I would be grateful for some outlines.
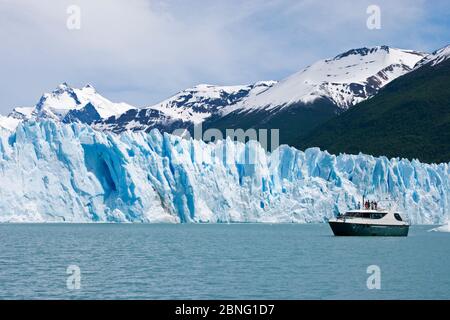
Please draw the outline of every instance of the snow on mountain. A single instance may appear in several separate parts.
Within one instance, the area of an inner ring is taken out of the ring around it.
[[[291,105],[298,102],[309,104],[320,98],[328,98],[341,108],[345,109],[370,97],[377,93],[379,89],[394,79],[410,71],[418,61],[423,58],[425,54],[413,51],[397,49],[384,46],[370,48],[352,49],[331,59],[321,60],[281,81],[268,90],[225,109],[223,112],[226,114],[235,110],[245,111],[263,109],[271,110]]]
[[[448,58],[450,45],[427,56],[419,52],[397,49],[384,46],[370,48],[352,49],[331,59],[321,60],[299,72],[279,82],[273,81],[262,81],[252,85],[220,86],[202,84],[182,91],[158,104],[145,108],[135,108],[125,103],[114,103],[97,93],[93,87],[88,85],[80,89],[74,88],[64,83],[51,93],[44,94],[34,108],[16,108],[9,116],[15,119],[27,120],[33,118],[49,118],[69,123],[77,121],[90,124],[96,129],[117,132],[129,130],[137,131],[141,130],[148,131],[154,128],[170,132],[178,128],[186,129],[206,120],[217,120],[235,111],[237,113],[262,110],[272,117],[277,114],[277,110],[298,103],[308,105],[319,99],[326,99],[338,112],[369,98],[376,94],[379,89],[394,79],[410,71],[413,67],[429,63],[436,64]],[[252,120],[244,119],[245,124],[252,126]],[[9,120],[9,126],[17,121]]]
[[[425,65],[428,65],[435,66],[450,58],[450,45],[449,45],[435,51],[427,56],[416,64],[415,68],[419,68]]]
[[[16,107],[7,117],[22,120],[28,120],[34,118],[43,119],[50,118],[56,120],[68,122],[79,121],[90,123],[96,120],[104,119],[121,114],[134,107],[125,103],[114,103],[97,93],[95,89],[91,85],[87,85],[80,89],[70,87],[66,82],[58,86],[55,90],[50,93],[44,93],[35,107]],[[16,125],[19,122],[15,121]]]
[[[13,131],[16,127],[21,121],[22,120],[11,117],[0,116],[0,128],[5,129],[11,131]]]
[[[8,116],[4,116],[0,115],[0,128],[7,129],[5,130],[13,131],[21,121],[28,120],[34,117],[35,115],[35,108],[33,107],[16,107]]]
[[[274,81],[264,81],[251,85],[221,86],[202,84],[198,85],[192,88],[184,90],[172,97],[160,103],[150,107],[174,118],[186,121],[190,121],[196,124],[200,123],[225,106],[233,104],[251,95],[255,95],[262,91],[266,90],[277,82]]]
[[[67,83],[64,83],[59,85],[57,89],[50,93],[45,93],[36,106],[36,112],[38,116],[52,118],[61,120],[72,110],[79,110],[86,106],[89,103],[91,103],[101,118],[107,118],[111,116],[118,115],[133,107],[125,103],[114,103],[97,93],[95,89],[90,84],[80,89],[70,87]]]
[[[129,130],[150,130],[154,128],[170,132],[175,129],[185,129],[214,117],[221,117],[234,111],[273,110],[299,102],[307,104],[321,98],[327,98],[343,110],[376,94],[381,87],[396,78],[410,71],[418,61],[423,59],[424,54],[412,51],[379,46],[381,47],[354,49],[327,60],[321,60],[280,82],[272,81],[263,81],[250,85],[221,86],[202,84],[182,91],[158,104],[145,108],[139,109],[125,103],[114,103],[97,93],[93,86],[87,85],[81,89],[73,88],[64,83],[51,93],[45,93],[34,108],[16,108],[9,116],[13,118],[25,120],[32,118],[49,118],[66,122],[80,122],[91,124],[97,129],[118,132]],[[442,50],[436,53],[436,61],[448,51]]]
[[[21,120],[26,120],[30,119],[34,116],[35,108],[33,107],[17,107],[13,109],[13,111],[7,116],[9,117]]]
[[[300,102],[307,104],[321,98],[326,98],[330,100],[340,108],[345,109],[376,94],[379,89],[394,79],[410,71],[419,60],[423,59],[424,54],[413,51],[390,48],[386,46],[381,47],[354,49],[339,55],[332,59],[321,60],[299,72],[280,82],[270,81],[263,81],[250,85],[228,86],[219,86],[202,84],[182,91],[162,102],[144,109],[131,109],[122,114],[94,124],[97,129],[118,132],[129,130],[150,130],[154,128],[170,132],[175,129],[188,127],[205,121],[214,117],[221,117],[237,110],[238,112],[264,109],[269,110],[276,109]]]
[[[191,125],[200,123],[218,113],[222,109],[249,97],[254,96],[266,90],[275,84],[275,81],[262,81],[251,85],[222,86],[202,84],[186,89],[167,99],[155,105],[141,109],[132,109],[118,116],[113,117],[95,125],[97,129],[119,132],[126,130],[149,130],[153,128],[161,129],[168,132],[170,129],[185,128]]]
[[[245,144],[224,140],[208,144],[201,141],[183,139],[154,130],[150,132],[128,132],[113,134],[97,131],[88,125],[79,123],[65,124],[51,120],[31,121],[19,123],[15,132],[0,130],[0,222],[28,222],[51,221],[82,222],[100,221],[133,222],[319,222],[356,205],[366,192],[366,197],[387,196],[398,200],[399,207],[413,223],[444,223],[450,208],[450,164],[423,164],[416,160],[412,161],[362,155],[331,155],[316,148],[303,152],[283,145],[273,153],[266,153],[255,140]]]

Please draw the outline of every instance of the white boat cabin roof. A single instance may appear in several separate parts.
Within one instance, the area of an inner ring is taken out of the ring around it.
[[[371,209],[352,209],[354,210],[349,210],[345,212],[348,213],[381,213],[389,213],[389,211],[385,209],[377,209],[379,210]],[[395,212],[393,213],[397,213],[399,212]]]

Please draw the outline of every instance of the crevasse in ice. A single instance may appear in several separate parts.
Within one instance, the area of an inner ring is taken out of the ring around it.
[[[207,144],[201,141],[184,139],[154,130],[149,133],[139,132],[125,132],[119,135],[101,132],[81,124],[61,124],[48,120],[21,122],[14,132],[0,130],[0,222],[59,222],[299,222],[321,222],[347,209],[355,207],[364,195],[375,200],[388,197],[395,200],[400,210],[414,223],[445,223],[449,210],[450,164],[423,164],[416,160],[378,158],[366,155],[333,155],[315,148],[300,151],[287,146],[281,146],[275,152],[267,153],[255,142],[244,144],[227,140]]]

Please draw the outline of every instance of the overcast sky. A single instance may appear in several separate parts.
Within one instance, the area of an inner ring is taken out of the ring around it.
[[[151,105],[183,89],[199,83],[225,84],[244,84],[262,80],[279,80],[319,59],[331,57],[351,48],[386,44],[395,47],[425,51],[432,51],[450,43],[450,0],[368,0],[341,1],[283,0],[246,1],[142,0],[38,0],[0,0],[0,113],[6,114],[15,106],[33,106],[44,92],[52,91],[62,81],[74,86],[93,85],[100,93],[114,101],[124,101],[137,106]],[[381,30],[367,29],[367,6],[377,4],[381,10]],[[80,7],[81,29],[73,30],[67,29],[67,9],[71,4]]]

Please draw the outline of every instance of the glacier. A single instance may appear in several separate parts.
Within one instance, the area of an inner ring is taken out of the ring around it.
[[[356,206],[364,194],[368,198],[389,197],[396,200],[399,210],[405,213],[413,224],[442,224],[447,222],[449,210],[450,163],[425,164],[415,160],[357,155],[333,155],[314,147],[303,151],[284,145],[269,154],[257,142],[251,141],[245,144],[228,139],[210,143],[161,133],[155,129],[150,132],[125,132],[118,134],[98,131],[87,125],[79,123],[65,124],[49,120],[20,122],[14,130],[0,129],[0,222],[147,222],[151,223],[228,222],[304,223],[322,222],[338,213]]]

